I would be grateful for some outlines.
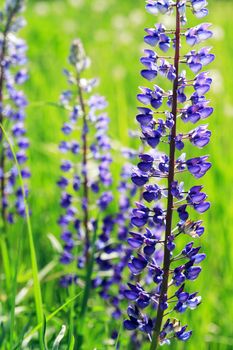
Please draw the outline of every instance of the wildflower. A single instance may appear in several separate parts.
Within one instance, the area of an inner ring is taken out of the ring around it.
[[[62,175],[56,184],[62,189],[60,203],[63,213],[58,220],[58,223],[61,228],[61,238],[63,241],[64,250],[60,258],[61,264],[70,265],[75,259],[80,268],[87,266],[90,246],[91,242],[91,233],[94,229],[96,218],[91,216],[90,206],[96,202],[96,210],[100,210],[104,212],[112,201],[113,197],[109,188],[112,182],[112,177],[110,171],[110,167],[112,160],[110,152],[111,148],[110,144],[110,140],[107,134],[108,130],[109,119],[104,110],[108,105],[104,97],[97,95],[90,95],[97,83],[96,79],[86,79],[82,76],[90,64],[90,60],[87,56],[80,40],[76,38],[73,42],[70,49],[69,62],[73,68],[73,72],[65,71],[70,88],[62,93],[60,100],[61,104],[68,112],[68,118],[61,128],[64,138],[59,145],[59,149],[62,155],[61,166]],[[61,285],[67,287],[71,283],[77,280],[78,274],[75,272],[61,278]],[[75,251],[76,247],[82,245],[83,253],[77,258]]]
[[[1,26],[2,31],[0,42],[0,122],[7,131],[15,151],[16,157],[19,164],[22,178],[25,181],[30,177],[30,172],[26,165],[27,159],[27,151],[29,144],[24,123],[25,119],[25,108],[27,105],[27,100],[21,88],[21,87],[29,77],[27,71],[24,67],[27,61],[26,55],[27,47],[24,41],[15,35],[25,24],[21,15],[24,5],[24,0],[8,0],[2,13]],[[1,201],[0,205],[1,211],[1,219],[3,226],[6,222],[13,223],[16,215],[24,217],[25,215],[24,199],[18,181],[18,171],[14,163],[14,158],[10,146],[5,139],[2,131],[0,128],[0,147],[1,151],[0,160],[0,181]],[[25,183],[25,192],[28,193]]]
[[[187,2],[182,0],[147,0],[146,5],[147,11],[152,14],[174,14],[176,19],[176,27],[168,30],[161,24],[146,30],[145,42],[152,48],[146,50],[141,62],[144,66],[141,74],[145,79],[153,82],[159,73],[172,84],[172,89],[167,91],[157,85],[149,88],[143,86],[137,97],[139,102],[143,104],[136,118],[141,128],[143,142],[147,145],[131,175],[132,182],[142,190],[141,199],[132,211],[131,222],[133,227],[129,233],[128,243],[132,249],[137,250],[135,255],[132,251],[128,265],[132,274],[141,278],[147,277],[147,284],[133,283],[132,278],[124,294],[133,304],[128,307],[128,319],[124,321],[125,328],[132,331],[139,330],[145,333],[151,341],[151,350],[155,350],[159,344],[170,344],[173,338],[186,342],[193,334],[176,319],[166,319],[165,314],[182,313],[189,309],[193,310],[201,304],[201,297],[195,292],[190,294],[186,290],[186,281],[193,281],[197,279],[201,271],[200,263],[206,258],[205,254],[200,252],[201,247],[195,247],[194,242],[188,242],[180,253],[176,253],[177,247],[176,242],[181,235],[194,238],[199,237],[205,232],[201,221],[191,221],[190,217],[193,210],[201,214],[211,207],[201,184],[195,184],[185,191],[185,184],[176,180],[176,175],[187,171],[197,180],[203,177],[211,167],[208,156],[187,157],[185,153],[177,154],[184,149],[187,141],[198,148],[203,148],[209,143],[211,135],[207,125],[200,125],[188,132],[183,133],[178,130],[177,120],[179,116],[183,122],[195,124],[211,115],[213,110],[205,96],[210,89],[212,81],[207,72],[199,72],[215,59],[210,47],[203,47],[199,51],[193,50],[182,56],[182,36],[191,47],[212,37],[209,23],[204,23],[188,29],[181,28],[187,23],[186,12]],[[208,14],[206,0],[190,0],[189,5],[196,17],[201,18]],[[181,63],[186,65],[196,76],[187,80],[185,71],[180,70]],[[156,148],[163,142],[169,146],[168,154],[158,153]],[[156,260],[156,253],[163,248],[163,263],[161,266]],[[179,221],[175,222],[174,210],[178,213]],[[172,50],[175,52],[167,56],[163,54]],[[158,53],[153,50],[154,46],[158,47]],[[179,289],[174,292],[172,286]]]

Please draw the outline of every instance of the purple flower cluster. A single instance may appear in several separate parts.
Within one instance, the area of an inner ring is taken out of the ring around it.
[[[62,155],[61,166],[62,175],[57,183],[62,191],[60,202],[63,212],[58,221],[58,223],[61,228],[61,238],[64,243],[64,250],[60,258],[61,264],[68,265],[76,261],[77,268],[82,268],[87,265],[90,246],[95,223],[97,218],[92,216],[96,211],[104,213],[113,199],[112,193],[109,189],[112,183],[112,177],[110,171],[110,167],[112,160],[110,152],[110,141],[108,135],[108,129],[109,119],[104,110],[108,105],[104,97],[97,95],[90,95],[97,83],[96,79],[87,79],[83,77],[83,73],[90,64],[90,60],[86,55],[80,40],[74,40],[71,46],[69,58],[69,62],[74,67],[74,72],[65,70],[70,89],[62,93],[61,98],[61,104],[69,112],[68,120],[63,123],[62,130],[65,139],[60,142],[59,149]],[[77,274],[68,274],[61,278],[61,284],[66,287],[70,285],[73,281],[77,281]],[[107,235],[111,224],[111,220],[106,217],[103,220],[103,231],[102,235]]]
[[[172,84],[172,89],[167,91],[156,85],[139,88],[138,101],[144,105],[138,108],[139,112],[136,118],[140,126],[142,134],[141,138],[147,146],[139,156],[140,160],[131,177],[134,184],[142,189],[142,197],[132,212],[131,223],[135,228],[128,239],[130,245],[136,252],[131,258],[128,265],[132,274],[139,277],[137,283],[130,283],[124,293],[125,297],[134,303],[128,307],[128,319],[124,321],[125,328],[132,331],[139,330],[146,334],[151,342],[151,350],[155,350],[159,344],[170,344],[171,339],[176,338],[186,342],[192,333],[176,319],[172,318],[165,319],[166,314],[181,313],[188,309],[195,309],[201,302],[201,298],[196,292],[188,294],[186,285],[197,278],[201,271],[200,262],[205,259],[205,254],[200,252],[200,247],[195,247],[194,242],[186,242],[182,252],[176,252],[177,240],[200,237],[205,231],[201,221],[193,221],[189,218],[193,210],[200,214],[206,212],[210,206],[202,185],[196,184],[186,191],[182,179],[182,174],[188,171],[196,180],[202,178],[211,167],[207,155],[191,158],[184,153],[180,153],[188,142],[201,149],[209,143],[211,135],[207,124],[200,125],[188,132],[177,132],[182,122],[194,124],[207,118],[212,114],[213,110],[205,96],[210,89],[212,81],[207,72],[199,72],[215,59],[208,46],[197,51],[193,50],[182,56],[182,38],[184,37],[188,45],[193,46],[211,37],[210,24],[206,23],[187,29],[183,28],[187,21],[185,8],[190,7],[198,19],[208,14],[206,0],[162,0],[158,1],[148,0],[146,6],[148,12],[154,14],[175,14],[176,24],[175,29],[167,29],[161,24],[146,30],[145,42],[153,48],[146,49],[141,61],[144,67],[140,75],[151,83],[159,74]],[[161,142],[169,147],[168,154],[159,152],[155,149]],[[185,64],[196,76],[187,79],[186,71],[179,68]],[[172,52],[169,56],[160,55],[152,50],[156,46],[163,52]],[[155,254],[163,249],[163,263],[159,264]]]
[[[123,277],[127,272],[127,265],[131,255],[132,249],[127,244],[127,237],[130,226],[130,215],[133,199],[137,194],[137,188],[134,184],[130,182],[132,163],[127,164],[122,167],[118,189],[119,195],[117,211],[112,215],[106,217],[103,226],[102,234],[99,236],[97,244],[98,248],[97,258],[96,261],[102,276],[100,276],[98,272],[96,277],[93,281],[93,287],[98,289],[99,295],[112,307],[112,317],[115,319],[119,319],[122,313],[121,303],[124,298],[124,282]],[[135,159],[135,153],[130,150],[123,151],[125,157],[126,157],[132,161]],[[113,232],[116,232],[117,237],[114,237]]]
[[[26,55],[27,47],[24,41],[15,35],[24,25],[24,20],[21,16],[24,0],[10,0],[6,2],[4,10],[0,14],[2,31],[0,41],[0,122],[7,131],[15,151],[17,160],[20,166],[22,178],[26,181],[30,176],[30,172],[25,164],[27,160],[27,150],[29,146],[29,142],[26,135],[26,131],[24,123],[25,119],[25,109],[27,105],[27,100],[21,87],[28,78],[28,74],[25,65],[27,61]],[[2,130],[0,130],[0,177],[1,217],[3,224],[7,222],[13,223],[15,214],[25,217],[25,209],[22,190],[18,182],[18,172],[10,146],[4,138]]]

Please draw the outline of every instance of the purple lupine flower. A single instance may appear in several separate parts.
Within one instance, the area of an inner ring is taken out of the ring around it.
[[[25,108],[27,105],[27,100],[21,87],[28,78],[27,70],[24,67],[27,62],[26,54],[27,46],[24,41],[15,35],[24,25],[24,21],[21,15],[24,5],[24,0],[11,0],[6,2],[4,9],[1,13],[1,28],[0,51],[0,122],[7,131],[15,151],[17,160],[21,169],[21,175],[24,181],[30,177],[30,170],[26,167],[27,157],[26,152],[29,146],[29,142],[27,138],[26,131],[24,124],[25,116]],[[0,181],[1,201],[0,206],[2,223],[6,222],[13,223],[16,215],[23,217],[25,216],[25,209],[24,200],[18,180],[18,171],[14,164],[14,158],[11,150],[0,127],[0,147],[1,151],[0,158]],[[28,192],[25,186],[26,194]]]
[[[97,95],[90,95],[97,83],[96,79],[85,79],[83,75],[90,64],[90,60],[86,55],[81,42],[78,39],[73,41],[70,51],[69,62],[73,68],[73,72],[65,71],[70,87],[61,94],[60,101],[63,106],[68,112],[68,118],[63,124],[61,128],[64,138],[60,143],[58,147],[62,155],[60,168],[63,173],[57,183],[61,191],[60,205],[63,211],[58,221],[60,227],[64,250],[59,260],[63,264],[68,265],[76,261],[78,268],[82,268],[87,267],[92,233],[95,228],[96,217],[91,217],[92,208],[94,204],[97,211],[107,212],[109,205],[113,199],[110,189],[112,182],[110,167],[112,160],[110,152],[111,148],[108,133],[109,118],[103,110],[107,107],[107,103],[104,97]],[[73,282],[77,280],[78,275],[77,271],[70,271],[67,276],[62,277],[61,281],[61,285],[67,287]],[[103,219],[103,230],[108,230],[109,236],[113,228],[107,224],[108,219],[106,215]],[[75,251],[77,246],[79,247],[79,256],[75,255]]]
[[[102,271],[101,278],[98,273],[92,282],[93,287],[97,288],[99,295],[111,305],[111,314],[114,319],[119,319],[122,314],[122,309],[121,304],[124,299],[124,276],[128,271],[127,267],[130,259],[132,249],[128,247],[127,240],[128,233],[130,226],[130,213],[133,199],[137,193],[137,187],[129,181],[131,173],[132,166],[131,162],[135,160],[136,156],[135,152],[129,149],[121,151],[123,155],[131,163],[124,164],[121,171],[120,177],[120,181],[117,188],[119,195],[117,212],[105,219],[103,225],[102,233],[99,237],[97,242],[98,248],[97,258],[96,261],[100,270]],[[115,239],[111,234],[113,229],[117,231],[117,236]],[[103,272],[105,271],[109,272],[106,274]]]
[[[201,214],[211,207],[207,199],[207,194],[203,192],[203,186],[195,182],[190,189],[185,189],[185,184],[176,178],[176,174],[187,172],[193,175],[196,182],[211,168],[208,155],[192,156],[180,152],[188,142],[201,149],[208,145],[211,135],[207,125],[200,125],[188,132],[183,133],[178,130],[177,118],[181,117],[182,122],[195,124],[211,115],[213,110],[205,96],[210,89],[212,81],[207,72],[200,72],[202,68],[214,61],[214,56],[208,46],[182,55],[182,36],[188,44],[193,46],[206,40],[212,36],[209,23],[200,24],[193,28],[181,28],[187,23],[186,12],[186,0],[146,0],[146,10],[152,14],[175,14],[175,27],[168,30],[161,24],[146,30],[145,42],[152,48],[146,50],[141,62],[144,66],[141,76],[152,82],[159,73],[173,85],[168,91],[157,85],[142,88],[137,98],[144,106],[139,108],[139,113],[136,118],[140,126],[142,134],[141,138],[145,145],[143,153],[139,155],[140,160],[137,167],[133,169],[131,177],[133,183],[141,189],[142,193],[141,199],[132,211],[131,220],[132,227],[128,241],[131,248],[137,251],[131,254],[128,265],[132,274],[141,278],[150,275],[146,285],[134,284],[131,280],[124,294],[125,298],[134,303],[128,307],[128,319],[124,321],[125,328],[132,331],[140,330],[146,334],[151,341],[151,350],[155,350],[159,344],[170,344],[173,338],[186,342],[193,334],[176,319],[165,319],[165,314],[174,312],[181,313],[189,309],[195,309],[201,302],[201,297],[195,292],[190,294],[186,290],[186,281],[195,281],[201,272],[200,264],[206,257],[193,242],[187,242],[183,250],[177,253],[177,241],[181,235],[194,238],[199,237],[205,232],[201,222],[189,220],[193,210]],[[199,18],[208,15],[207,0],[190,0],[190,6],[195,16]],[[185,64],[197,76],[187,79],[186,71],[180,71],[181,64]],[[157,146],[164,141],[169,147],[168,154],[158,153]],[[163,246],[163,265],[156,263],[155,254]],[[154,46],[158,46],[158,52],[152,51]],[[175,210],[178,214],[178,219],[173,215]],[[164,56],[164,52],[169,52],[169,56]],[[174,293],[174,287],[179,289]],[[158,177],[159,182],[155,182]]]

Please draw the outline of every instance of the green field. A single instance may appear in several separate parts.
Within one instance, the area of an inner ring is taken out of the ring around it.
[[[50,104],[59,101],[59,96],[62,90],[66,89],[66,82],[61,70],[67,66],[67,56],[71,40],[80,36],[93,63],[89,75],[101,78],[99,90],[109,100],[110,131],[114,141],[116,162],[112,170],[116,171],[119,161],[117,155],[119,143],[123,146],[138,147],[128,136],[128,129],[136,128],[135,117],[137,102],[135,96],[141,83],[139,58],[143,47],[144,27],[153,26],[153,17],[144,12],[144,0],[65,0],[33,1],[29,0],[26,15],[28,26],[21,32],[29,46],[29,57],[30,79],[26,86],[26,92],[30,102],[27,111],[27,126],[31,142],[30,153],[30,166],[32,170],[30,204],[33,214],[31,218],[39,267],[40,271],[46,266],[50,269],[41,282],[45,315],[48,315],[68,299],[65,291],[61,293],[57,287],[57,279],[61,272],[61,266],[57,262],[58,256],[47,236],[51,233],[59,239],[59,229],[56,223],[59,213],[59,192],[56,187],[56,182],[59,176],[59,156],[57,145],[61,138],[61,125],[65,115],[63,111]],[[193,337],[187,344],[174,343],[170,346],[171,350],[183,349],[192,350],[229,350],[233,348],[233,245],[231,224],[233,220],[233,93],[233,34],[232,23],[233,3],[213,0],[210,5],[210,15],[207,21],[213,23],[215,35],[211,42],[217,60],[211,66],[211,73],[214,79],[213,87],[209,97],[216,110],[209,122],[213,134],[212,141],[205,153],[210,154],[213,165],[212,169],[205,178],[204,183],[212,204],[212,209],[205,215],[206,233],[200,242],[207,255],[201,276],[195,284],[194,290],[199,290],[204,302],[196,311],[189,311],[181,318],[188,323],[193,332]],[[84,350],[110,350],[116,347],[104,342],[110,326],[110,319],[101,300],[96,297],[92,302],[91,321],[86,320],[85,329],[86,338]],[[9,231],[10,251],[13,269],[17,247],[16,242],[17,235],[22,234],[23,240],[18,279],[18,290],[26,286],[31,274],[28,239],[25,225],[20,222]],[[23,327],[29,324],[36,326],[35,316],[32,310],[32,287],[19,306],[23,306],[16,319],[16,327],[19,337],[23,332]],[[69,328],[69,309],[68,307],[53,318],[47,325],[47,339],[57,334],[64,323]],[[122,331],[120,335],[123,344],[127,344],[129,333]],[[5,296],[0,286],[0,297],[4,302]],[[128,350],[125,345],[120,350]],[[30,346],[25,349],[38,349]],[[54,263],[51,267],[51,255]],[[67,349],[65,344],[61,349]]]

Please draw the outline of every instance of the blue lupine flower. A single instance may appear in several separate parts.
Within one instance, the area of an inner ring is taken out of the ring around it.
[[[204,23],[190,29],[185,33],[186,37],[186,40],[189,45],[194,46],[194,45],[199,43],[212,37],[213,33],[209,30],[207,29],[212,25],[208,23]]]
[[[21,169],[20,170],[23,180],[27,180],[30,176],[30,170],[26,167],[27,157],[26,152],[29,146],[29,142],[27,138],[26,131],[24,124],[25,118],[25,108],[27,105],[27,100],[23,92],[20,88],[28,78],[28,74],[24,66],[27,62],[26,54],[27,46],[25,42],[16,36],[16,33],[25,25],[21,15],[24,5],[24,0],[11,0],[6,2],[4,9],[1,13],[2,16],[1,21],[0,58],[0,122],[7,130],[10,137],[16,153],[16,157]],[[20,186],[18,182],[18,172],[14,164],[14,158],[10,148],[5,139],[2,131],[0,128],[1,157],[0,163],[1,201],[0,205],[1,213],[1,222],[6,222],[13,223],[16,215],[25,217],[25,209],[23,196],[20,190]],[[25,188],[27,194],[28,192],[25,183]]]
[[[181,57],[182,37],[189,45],[194,46],[212,37],[209,23],[200,24],[192,28],[181,30],[181,26],[186,24],[186,1],[158,0],[148,0],[145,5],[147,10],[151,15],[176,13],[176,26],[168,30],[161,24],[146,30],[145,43],[153,48],[145,50],[141,62],[144,67],[141,74],[146,80],[153,81],[159,74],[173,84],[169,91],[157,85],[142,88],[136,99],[145,106],[138,108],[139,112],[136,118],[140,126],[144,148],[143,153],[139,153],[139,161],[137,167],[133,169],[131,176],[132,181],[141,191],[141,198],[132,211],[131,220],[132,228],[129,233],[128,243],[131,249],[136,250],[135,254],[131,253],[128,265],[132,274],[147,282],[132,284],[132,278],[123,296],[132,303],[128,309],[128,319],[124,321],[125,328],[132,331],[139,330],[146,333],[151,342],[151,350],[157,349],[157,345],[170,344],[173,338],[186,342],[192,335],[192,331],[187,331],[187,326],[182,326],[177,319],[164,319],[165,311],[170,315],[173,311],[179,313],[195,309],[201,302],[201,297],[195,293],[186,292],[186,281],[195,281],[201,272],[200,264],[206,257],[193,242],[187,242],[183,250],[177,254],[177,241],[181,235],[194,238],[202,236],[204,231],[201,220],[193,221],[189,219],[194,211],[203,214],[210,206],[202,185],[194,183],[190,189],[185,190],[185,184],[176,180],[176,175],[187,171],[197,180],[203,177],[211,167],[207,154],[187,158],[185,153],[180,154],[188,142],[200,149],[204,148],[210,141],[211,133],[208,129],[208,125],[200,125],[188,132],[183,133],[178,130],[177,120],[180,116],[182,122],[195,124],[213,114],[213,108],[209,106],[209,101],[205,96],[210,89],[212,81],[207,72],[199,72],[215,59],[210,47],[206,47],[192,51]],[[189,6],[196,17],[200,18],[208,14],[206,0],[190,0]],[[197,75],[188,81],[186,71],[179,68],[184,63]],[[168,154],[156,151],[161,141],[169,146]],[[156,253],[163,248],[163,265],[156,262]],[[178,214],[178,221],[174,215],[175,209]],[[154,52],[153,47],[157,47],[160,52]],[[169,56],[163,56],[168,50]],[[159,177],[159,183],[154,181]],[[167,204],[163,206],[166,198]]]
[[[59,149],[63,156],[60,168],[63,173],[57,183],[62,190],[60,204],[63,210],[63,214],[59,218],[58,223],[62,230],[61,237],[64,249],[60,259],[61,263],[67,265],[76,260],[79,268],[87,266],[90,243],[90,235],[94,229],[95,219],[90,217],[90,206],[92,201],[104,212],[113,198],[112,194],[109,189],[112,182],[112,177],[110,171],[110,167],[112,160],[110,152],[110,141],[107,135],[108,130],[109,118],[103,110],[107,107],[107,102],[102,96],[96,95],[90,95],[97,82],[96,79],[87,80],[82,76],[87,67],[90,65],[90,60],[86,55],[80,40],[74,40],[71,46],[69,58],[69,62],[74,68],[74,75],[66,70],[65,73],[71,88],[61,94],[60,102],[68,112],[68,119],[61,128],[64,138],[59,145]],[[76,281],[77,274],[76,271],[61,279],[62,286],[69,286],[72,281]],[[73,253],[76,246],[82,244],[83,253],[78,257]],[[95,142],[91,143],[91,136]]]

